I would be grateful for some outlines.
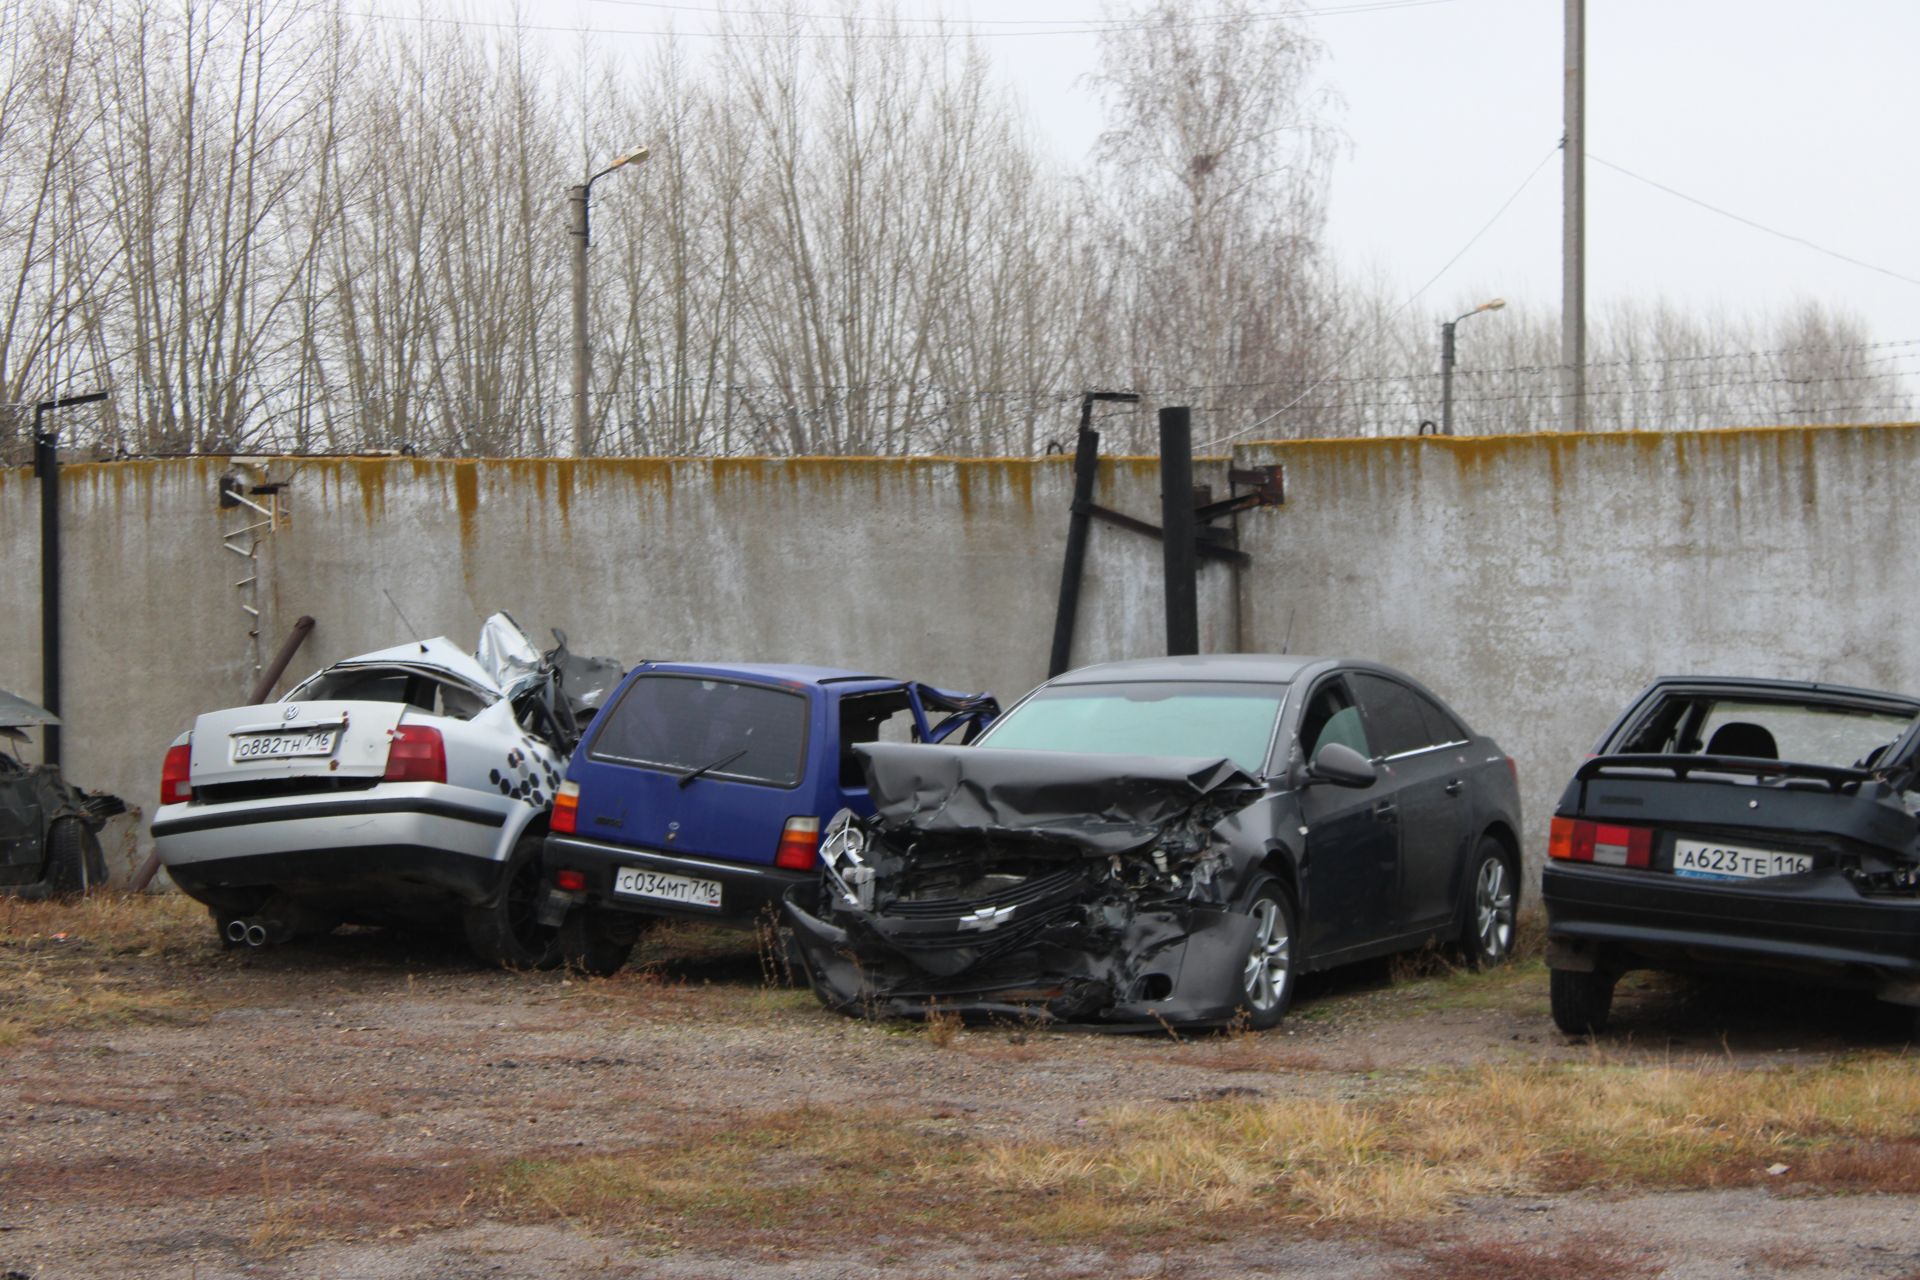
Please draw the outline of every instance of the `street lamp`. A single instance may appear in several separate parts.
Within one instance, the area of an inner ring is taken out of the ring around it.
[[[1455,360],[1455,329],[1457,324],[1475,314],[1502,309],[1505,304],[1503,299],[1496,298],[1480,305],[1451,321],[1443,323],[1441,365],[1443,384],[1443,405],[1441,435],[1453,436],[1452,413],[1452,383]]]
[[[605,168],[591,175],[584,183],[570,187],[568,194],[571,210],[570,234],[573,238],[573,266],[572,289],[574,357],[573,364],[573,435],[575,456],[585,456],[589,445],[588,391],[591,373],[591,353],[588,336],[588,289],[589,205],[591,185],[599,178],[631,163],[643,163],[651,153],[647,146],[639,146],[615,159]]]

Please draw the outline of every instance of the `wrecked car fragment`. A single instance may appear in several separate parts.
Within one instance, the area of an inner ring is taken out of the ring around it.
[[[874,745],[861,748],[878,812],[868,821],[843,813],[831,827],[822,848],[823,888],[816,915],[790,899],[789,909],[817,986],[828,1003],[845,1010],[878,1002],[886,1013],[913,1014],[966,994],[972,1011],[1018,1014],[1039,1003],[1054,1017],[1184,1022],[1227,1021],[1244,1002],[1243,969],[1257,923],[1227,910],[1225,871],[1230,859],[1216,824],[1260,797],[1262,784],[1229,762],[1126,756],[1090,758],[1052,752]],[[908,972],[886,981],[863,962],[870,956],[907,958]]]
[[[1133,1026],[1276,1024],[1287,1010],[1298,973],[1439,941],[1461,943],[1472,963],[1498,963],[1510,950],[1516,905],[1518,804],[1511,761],[1406,678],[1367,662],[1228,655],[1118,663],[1070,672],[1025,698],[972,747],[862,746],[874,816],[840,815],[823,839],[821,882],[789,893],[786,906],[815,991],[830,1008],[861,1016],[921,1016],[938,1006],[976,1017],[1036,1017]],[[1393,815],[1402,802],[1421,815],[1417,829],[1403,830]]]
[[[158,855],[179,888],[208,906],[223,941],[257,946],[344,923],[461,925],[476,956],[515,967],[546,967],[558,959],[556,932],[534,919],[542,876],[540,848],[566,753],[620,675],[611,662],[571,657],[563,640],[543,655],[506,613],[487,618],[475,656],[443,638],[412,642],[337,663],[308,678],[277,703],[205,713],[167,752],[153,834]]]
[[[28,741],[27,728],[60,724],[59,718],[46,709],[0,689],[0,894],[34,899],[85,892],[105,884],[108,872],[97,835],[108,818],[125,811],[124,802],[111,795],[87,792],[67,782],[56,765],[27,765],[16,752]]]

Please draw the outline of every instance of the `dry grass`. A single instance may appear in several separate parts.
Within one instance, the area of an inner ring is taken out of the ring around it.
[[[813,1226],[837,1233],[863,1223],[893,1222],[897,1227],[932,1221],[914,1207],[918,1197],[964,1158],[964,1148],[949,1123],[877,1108],[802,1108],[661,1143],[627,1155],[568,1160],[524,1160],[508,1163],[497,1180],[496,1196],[507,1207],[592,1228],[610,1227],[671,1238],[696,1220],[704,1229],[785,1235]],[[833,1204],[832,1222],[821,1223],[819,1205]]]
[[[65,901],[28,901],[0,896],[0,960],[21,949],[30,950],[51,945],[83,948],[105,955],[174,955],[203,951],[214,936],[206,908],[181,894],[134,894],[106,892]]]
[[[1635,1068],[1612,1066],[1495,1068],[1430,1075],[1399,1095],[1364,1101],[1224,1102],[1180,1109],[1134,1108],[1109,1116],[1096,1140],[1081,1146],[1008,1145],[986,1152],[981,1171],[990,1184],[1052,1199],[1061,1226],[1186,1211],[1211,1214],[1257,1209],[1315,1221],[1392,1223],[1442,1214],[1466,1196],[1537,1189],[1723,1187],[1775,1181],[1766,1168],[1787,1163],[1783,1180],[1850,1189],[1904,1191],[1920,1185],[1920,1062],[1876,1058],[1809,1070],[1735,1071],[1720,1066]]]
[[[266,1158],[262,1152],[260,1168],[259,1218],[248,1237],[248,1249],[255,1254],[264,1257],[278,1256],[308,1243],[311,1237],[300,1221],[295,1209],[284,1197],[284,1188],[276,1185]]]
[[[1239,1100],[1122,1109],[1091,1125],[1083,1141],[984,1143],[947,1119],[868,1109],[818,1107],[706,1132],[621,1157],[515,1163],[499,1183],[502,1200],[520,1211],[672,1236],[695,1219],[749,1232],[808,1233],[822,1199],[836,1204],[834,1231],[915,1230],[941,1235],[954,1222],[994,1221],[1008,1237],[1060,1241],[1199,1238],[1250,1221],[1379,1228],[1431,1220],[1474,1196],[1591,1186],[1622,1190],[1793,1183],[1853,1190],[1920,1189],[1920,1062],[1874,1057],[1817,1069],[1737,1072],[1718,1064],[1635,1069],[1607,1064],[1450,1072],[1404,1080],[1367,1099]],[[1651,1274],[1637,1257],[1600,1247],[1549,1254],[1501,1244],[1493,1254],[1430,1253],[1421,1276],[1532,1274],[1569,1277]]]
[[[176,1016],[199,1005],[196,997],[100,967],[100,961],[119,956],[176,956],[205,950],[212,933],[203,907],[177,895],[96,894],[80,900],[29,902],[0,897],[0,1048],[57,1029],[106,1025]]]
[[[947,1048],[953,1045],[962,1028],[962,1019],[958,1013],[931,1001],[922,1022],[922,1032],[928,1043],[937,1048]]]

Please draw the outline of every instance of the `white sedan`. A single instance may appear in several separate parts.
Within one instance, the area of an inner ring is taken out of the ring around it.
[[[570,658],[562,647],[543,657],[503,613],[487,620],[478,660],[444,638],[409,643],[338,663],[312,676],[276,703],[208,712],[169,748],[163,770],[161,804],[150,826],[159,857],[178,887],[209,907],[224,942],[257,946],[341,924],[459,924],[481,959],[514,967],[546,967],[557,961],[556,931],[535,919],[542,884],[540,852],[549,810],[582,715],[618,680],[615,664]],[[560,692],[561,672],[577,675],[584,667],[594,678],[574,682],[595,687]]]

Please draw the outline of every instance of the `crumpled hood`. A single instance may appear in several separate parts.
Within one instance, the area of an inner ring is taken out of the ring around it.
[[[61,724],[60,718],[45,708],[4,690],[0,690],[0,727],[12,728]]]
[[[1070,844],[1086,852],[1105,856],[1133,852],[1157,841],[1166,828],[1206,801],[1223,815],[1250,803],[1262,793],[1262,783],[1225,758],[1083,755],[1062,752],[879,743],[859,746],[880,827],[884,832],[989,836]]]

